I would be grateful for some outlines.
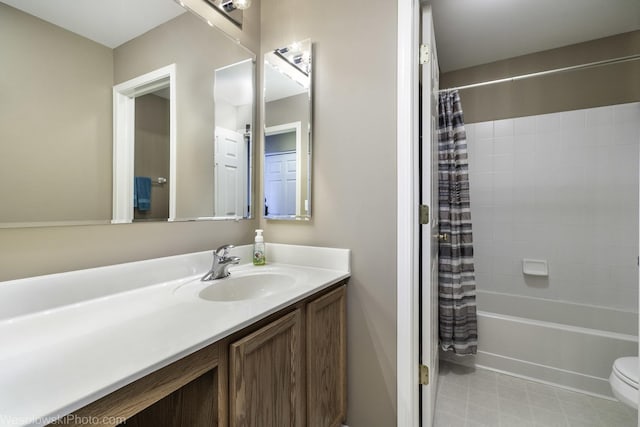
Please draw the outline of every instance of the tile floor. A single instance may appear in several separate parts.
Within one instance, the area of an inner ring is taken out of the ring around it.
[[[469,368],[441,361],[434,427],[518,427],[522,426],[533,427],[638,427],[637,412],[618,402],[586,395],[482,369]]]

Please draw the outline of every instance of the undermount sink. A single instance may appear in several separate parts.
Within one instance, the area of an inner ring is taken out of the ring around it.
[[[291,275],[281,273],[267,272],[256,273],[247,274],[233,275],[226,278],[217,280],[199,292],[198,296],[203,299],[211,301],[235,301],[262,298],[270,296],[293,288],[296,283],[296,278]]]

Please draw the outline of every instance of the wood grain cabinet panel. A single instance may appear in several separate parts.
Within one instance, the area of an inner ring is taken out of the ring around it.
[[[306,324],[307,356],[307,427],[338,427],[345,421],[346,415],[346,287],[343,286],[311,302],[307,306]]]
[[[305,427],[304,349],[302,335],[303,330],[302,325],[303,319],[301,309],[296,309],[255,332],[231,344],[229,360],[230,366],[229,377],[230,427]]]

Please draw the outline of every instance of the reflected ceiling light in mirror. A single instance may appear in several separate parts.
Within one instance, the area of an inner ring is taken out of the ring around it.
[[[274,50],[274,53],[281,58],[285,60],[292,65],[306,76],[309,76],[311,65],[309,47],[299,42],[295,42],[288,46]]]
[[[243,9],[248,8],[250,4],[250,0],[203,0],[210,5],[214,7],[214,9],[230,20],[239,27],[242,28],[243,16]]]
[[[248,9],[251,5],[252,1],[250,0],[232,0],[232,2],[231,2],[235,8],[242,10]]]

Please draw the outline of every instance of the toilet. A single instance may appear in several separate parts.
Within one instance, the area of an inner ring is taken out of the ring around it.
[[[614,361],[612,372],[609,379],[613,394],[618,400],[627,405],[634,408],[638,409],[638,395],[639,357],[622,357]]]

